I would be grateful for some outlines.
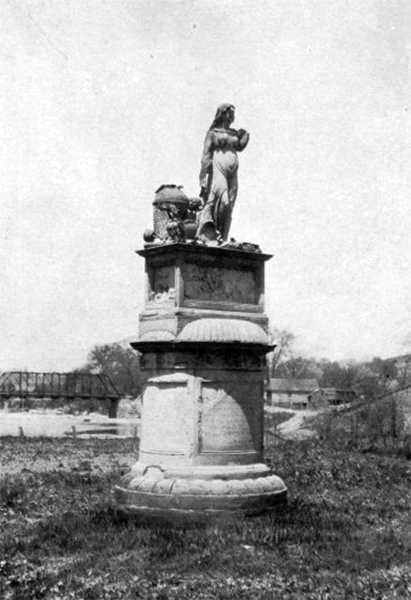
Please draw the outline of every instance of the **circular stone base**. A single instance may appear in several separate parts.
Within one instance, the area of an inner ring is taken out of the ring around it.
[[[264,512],[281,503],[287,502],[287,488],[279,477],[270,473],[264,476],[245,479],[193,479],[168,477],[164,474],[148,469],[146,474],[142,475],[132,471],[123,477],[120,485],[115,488],[115,498],[118,509],[126,515],[146,518],[159,517],[168,521],[178,521],[185,518],[202,520],[220,515],[235,514],[250,515]]]

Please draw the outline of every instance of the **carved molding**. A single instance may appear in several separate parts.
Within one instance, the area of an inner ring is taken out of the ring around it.
[[[196,352],[178,352],[180,351],[159,353],[153,352],[142,354],[140,358],[140,365],[143,370],[152,371],[170,370],[175,368],[188,370],[195,369],[208,370],[206,369],[225,370],[236,370],[248,372],[251,371],[261,371],[265,368],[266,361],[265,357],[260,354],[253,354],[250,349],[231,349],[230,353],[223,349],[220,350],[217,348],[211,352],[202,351]]]

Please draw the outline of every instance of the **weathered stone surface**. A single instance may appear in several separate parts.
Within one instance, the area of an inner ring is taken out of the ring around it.
[[[237,174],[238,168],[238,161],[237,152],[245,149],[249,141],[249,133],[242,129],[236,130],[232,127],[235,117],[235,109],[233,105],[226,103],[219,105],[214,119],[206,135],[201,163],[200,179],[201,195],[205,202],[199,221],[198,233],[200,238],[212,241],[216,239],[227,240],[230,228],[233,210],[236,200],[238,188]]]
[[[174,300],[175,296],[175,271],[173,266],[160,266],[152,270],[152,276],[148,300],[150,302],[157,302],[161,301]]]
[[[141,367],[146,383],[143,395],[139,460],[116,489],[117,504],[126,513],[141,516],[158,516],[173,520],[178,517],[241,513],[251,514],[267,510],[286,499],[286,486],[263,462],[263,390],[267,352],[272,349],[267,338],[268,319],[264,313],[264,262],[269,259],[269,255],[185,244],[171,244],[147,249],[139,253],[146,259],[147,287],[145,310],[140,316],[140,339],[131,345],[141,353]]]
[[[185,349],[187,343],[179,344],[167,343],[161,352],[155,350],[159,343],[147,341],[143,342],[131,344],[138,350],[146,352],[141,357],[140,362],[142,370],[147,374],[152,369],[166,370],[171,369],[200,369],[211,364],[214,370],[228,369],[233,370],[244,370],[251,371],[264,369],[265,359],[261,353],[252,353],[238,343],[220,344],[190,344],[190,350]],[[147,349],[143,350],[146,345]]]
[[[174,359],[178,357],[172,353],[150,353],[142,363],[148,379],[143,399],[140,452],[140,460],[153,462],[162,466],[174,464],[186,465],[203,464],[227,464],[234,461],[237,465],[260,461],[262,450],[263,388],[263,362],[255,362],[255,370],[244,369],[237,349],[232,349],[238,362],[235,369],[231,368],[230,352],[226,351],[224,355],[208,353],[205,362],[199,354],[194,362],[192,352],[180,352],[178,364]],[[249,354],[245,366],[249,365]]]
[[[204,266],[188,263],[185,268],[184,273],[184,300],[200,300],[220,302],[220,301],[254,305],[258,303],[257,288],[255,277],[255,273],[251,270],[243,270],[231,268],[221,268],[217,266]]]
[[[271,256],[260,253],[252,253],[236,250],[177,243],[164,246],[154,246],[139,252],[146,260],[146,299],[144,309],[140,315],[140,339],[149,339],[152,331],[166,332],[176,337],[187,324],[202,317],[215,318],[237,318],[255,323],[268,331],[268,319],[264,312],[264,263]]]
[[[186,325],[181,331],[177,337],[177,341],[192,342],[201,343],[205,342],[220,343],[226,343],[235,342],[239,344],[250,344],[269,345],[268,337],[260,327],[253,323],[238,319],[234,319],[204,318],[195,321]]]
[[[211,480],[185,479],[161,480],[157,483],[152,480],[142,478],[131,486],[123,482],[114,490],[118,506],[126,513],[136,516],[143,516],[149,514],[159,516],[169,520],[175,520],[175,516],[203,518],[212,517],[229,512],[237,512],[245,514],[261,513],[272,508],[277,505],[286,501],[287,490],[282,480],[275,476],[269,476],[264,478],[241,480],[232,479],[228,480],[218,479]]]
[[[203,318],[234,319],[246,320],[259,326],[264,332],[268,333],[268,318],[263,314],[246,312],[232,311],[228,310],[224,312],[212,309],[182,308],[178,309],[146,310],[140,314],[139,329],[139,341],[162,340],[175,340],[181,332],[189,323]]]
[[[170,519],[172,514],[197,516],[214,515],[231,511],[251,514],[267,510],[286,499],[286,489],[281,479],[272,475],[268,467],[263,464],[263,404],[264,346],[259,344],[225,346],[224,353],[219,351],[221,342],[210,343],[206,356],[201,350],[201,341],[191,340],[187,349],[182,341],[178,352],[170,351],[169,342],[157,342],[157,352],[153,348],[143,356],[142,366],[147,378],[147,384],[143,399],[141,436],[139,460],[133,468],[132,481],[126,476],[116,490],[117,505],[127,513],[137,515],[153,514]]]
[[[235,378],[231,377],[229,381],[201,382],[201,409],[199,413],[199,436],[200,454],[212,454],[235,451],[240,452],[248,451],[260,453],[263,444],[261,427],[262,413],[261,399],[263,390],[261,381],[251,379],[249,373]]]

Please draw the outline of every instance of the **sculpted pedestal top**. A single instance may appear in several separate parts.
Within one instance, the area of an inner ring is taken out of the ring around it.
[[[267,254],[192,244],[177,243],[149,247],[137,253],[145,258],[146,268],[146,288],[144,309],[140,316],[140,341],[160,340],[169,341],[175,339],[186,325],[194,320],[205,318],[239,319],[254,323],[267,332],[268,319],[264,312],[264,263],[272,257]]]

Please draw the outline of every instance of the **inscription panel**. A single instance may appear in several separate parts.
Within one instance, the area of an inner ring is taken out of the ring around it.
[[[262,385],[254,381],[247,383],[242,377],[237,382],[202,382],[202,406],[199,435],[199,452],[262,450]]]
[[[176,382],[170,383],[164,383],[160,382],[148,383],[143,398],[143,414],[141,436],[142,443],[141,452],[166,452],[187,453],[190,447],[191,433],[191,418],[188,399],[187,381]]]
[[[258,297],[255,273],[250,270],[245,270],[201,265],[187,264],[185,268],[184,279],[184,300],[197,300],[223,302],[231,302],[239,304],[258,304]]]

